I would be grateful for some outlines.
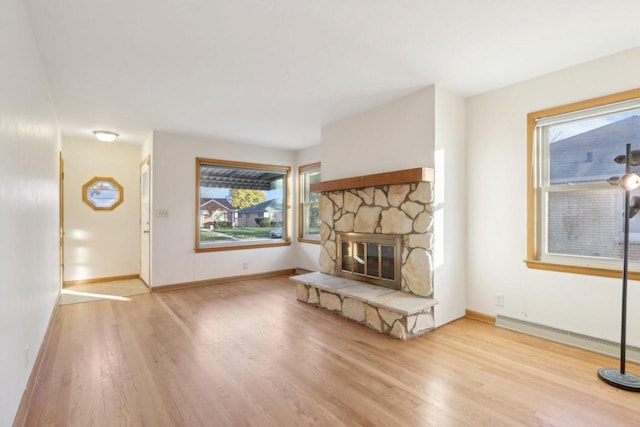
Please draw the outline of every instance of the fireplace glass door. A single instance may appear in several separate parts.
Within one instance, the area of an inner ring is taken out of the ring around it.
[[[339,275],[350,277],[391,288],[398,288],[397,283],[399,264],[398,256],[400,252],[400,239],[395,237],[368,235],[363,236],[355,233],[345,233],[339,237]]]

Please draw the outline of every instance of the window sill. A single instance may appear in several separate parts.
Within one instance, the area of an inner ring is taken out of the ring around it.
[[[616,278],[620,279],[622,276],[622,270],[617,269],[571,265],[553,263],[535,260],[525,260],[527,267],[531,269],[545,270],[550,271],[578,274]],[[632,280],[640,280],[640,272],[636,271],[629,271],[628,278]]]
[[[282,241],[270,243],[243,244],[235,245],[208,246],[195,248],[195,253],[212,252],[222,251],[239,250],[273,247],[291,246],[291,241],[287,241]]]
[[[319,244],[317,245],[321,244],[320,240],[318,239],[311,239],[300,237],[298,237],[298,242],[304,243]]]

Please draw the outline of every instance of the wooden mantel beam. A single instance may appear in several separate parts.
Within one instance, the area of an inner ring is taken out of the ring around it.
[[[415,183],[434,180],[434,168],[420,167],[422,168],[416,168],[390,172],[333,180],[316,183],[310,185],[310,191],[315,192],[325,192],[345,190],[386,185]]]

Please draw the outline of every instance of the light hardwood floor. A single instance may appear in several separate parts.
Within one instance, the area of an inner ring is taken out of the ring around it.
[[[120,280],[75,284],[63,287],[61,294],[60,303],[62,305],[85,302],[99,301],[105,299],[114,299],[127,300],[129,296],[142,294],[150,292],[149,288],[139,279]]]
[[[596,372],[599,367],[617,367],[617,360],[498,328],[464,318],[415,339],[402,342],[338,316],[296,301],[294,284],[286,276],[135,296],[129,301],[108,300],[60,307],[44,357],[42,369],[27,413],[26,426],[301,426],[305,425],[470,426],[548,426],[613,426],[640,425],[640,395],[615,389],[598,380]],[[628,370],[640,374],[638,365],[631,365]]]

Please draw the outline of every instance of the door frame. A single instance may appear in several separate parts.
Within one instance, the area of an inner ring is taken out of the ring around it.
[[[139,196],[140,210],[140,228],[139,232],[140,240],[140,280],[151,289],[151,284],[152,280],[151,275],[151,224],[152,220],[151,209],[151,156],[149,155],[144,158],[140,164],[140,192]],[[148,250],[147,258],[148,262],[147,281],[143,277],[143,261],[142,263],[144,247],[143,242],[144,227],[142,215],[143,203],[143,194],[142,169],[147,165],[148,181],[147,185],[148,187],[148,196],[147,194],[148,202],[148,223],[147,228]]]
[[[62,290],[64,283],[64,161],[61,149],[59,152],[59,234],[59,260],[60,272],[59,270],[60,278],[60,290]]]

